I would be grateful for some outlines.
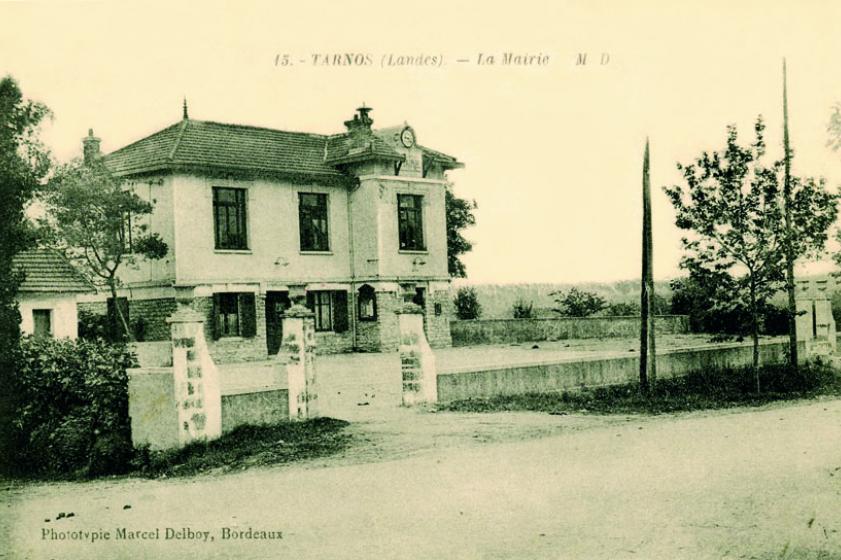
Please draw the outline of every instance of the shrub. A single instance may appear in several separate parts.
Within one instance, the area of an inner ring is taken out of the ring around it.
[[[554,310],[562,316],[575,317],[586,317],[597,313],[606,307],[607,303],[604,298],[593,292],[583,291],[573,287],[567,292],[559,291],[549,294],[554,297],[558,307]]]
[[[475,289],[470,287],[463,287],[458,290],[454,299],[454,303],[457,317],[462,320],[478,319],[481,315],[481,306],[478,300],[477,294]]]
[[[512,307],[513,318],[533,318],[535,315],[534,311],[533,302],[526,303],[524,299],[518,299]]]
[[[78,310],[78,334],[79,338],[92,341],[99,339],[107,341],[111,339],[111,333],[112,329],[110,320],[107,315],[94,313],[86,310]]]
[[[14,417],[14,428],[17,443],[15,473],[42,476],[82,477],[123,472],[128,469],[132,453],[128,412],[127,369],[137,364],[126,346],[109,344],[102,341],[38,339],[26,336],[21,342],[21,366],[16,381],[19,402]]]
[[[639,304],[627,303],[620,302],[609,304],[604,310],[604,315],[609,316],[614,316],[618,317],[625,316],[640,316],[640,308]]]

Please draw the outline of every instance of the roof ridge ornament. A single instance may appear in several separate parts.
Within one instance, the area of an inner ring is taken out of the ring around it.
[[[183,101],[183,119],[185,120],[189,119],[188,112],[188,108],[186,96],[184,96]]]

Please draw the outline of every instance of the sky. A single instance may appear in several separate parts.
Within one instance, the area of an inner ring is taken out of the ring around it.
[[[833,191],[841,184],[841,154],[828,149],[826,126],[834,103],[841,102],[841,34],[837,33],[841,2],[794,2],[550,1],[523,0],[503,3],[438,1],[392,2],[165,2],[0,2],[0,73],[15,76],[26,96],[47,104],[55,115],[41,135],[60,162],[80,155],[82,137],[93,127],[106,153],[180,120],[182,99],[187,98],[191,118],[321,133],[342,132],[342,124],[362,102],[373,108],[374,127],[412,124],[420,144],[457,156],[466,166],[449,174],[457,195],[477,201],[477,225],[464,233],[476,246],[465,258],[470,282],[492,283],[613,281],[640,277],[642,155],[646,137],[650,138],[655,277],[663,280],[679,274],[681,234],[662,186],[681,182],[675,165],[724,146],[726,125],[734,123],[747,139],[758,114],[764,115],[771,155],[782,155],[782,58],[787,58],[794,174],[825,177]],[[359,55],[370,64],[345,66],[313,62],[343,54]],[[431,66],[388,66],[387,56],[435,59]],[[532,55],[541,65],[502,65],[502,54]],[[803,272],[831,271],[829,264],[802,265]],[[496,64],[477,64],[493,55]],[[587,64],[575,64],[585,52]],[[293,64],[281,65],[285,54]]]

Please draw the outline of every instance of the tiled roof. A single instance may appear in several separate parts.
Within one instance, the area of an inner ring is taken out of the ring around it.
[[[117,175],[124,175],[175,168],[199,168],[248,171],[253,173],[319,176],[327,178],[342,176],[338,171],[324,163],[326,136],[186,119],[105,156],[105,164]]]
[[[240,172],[260,175],[301,176],[318,180],[340,180],[345,176],[334,166],[371,158],[400,160],[404,158],[377,134],[350,134],[324,135],[285,131],[249,126],[186,119],[113,152],[103,158],[107,166],[116,175],[123,176],[167,170],[213,170],[221,172]],[[446,156],[454,163],[456,158]]]
[[[95,292],[94,286],[59,253],[51,250],[43,249],[20,252],[14,256],[12,266],[13,272],[23,274],[23,280],[18,290],[22,292]]]
[[[359,161],[373,157],[389,160],[404,160],[405,156],[399,153],[386,143],[381,137],[370,133],[349,133],[328,137],[325,155],[326,163],[334,165]]]

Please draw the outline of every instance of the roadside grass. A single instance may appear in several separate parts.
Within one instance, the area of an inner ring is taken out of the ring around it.
[[[301,422],[286,422],[263,426],[241,426],[217,439],[209,442],[194,442],[180,449],[163,451],[137,450],[129,475],[152,477],[186,476],[211,471],[220,472],[243,469],[248,467],[280,464],[332,455],[349,447],[352,436],[344,431],[349,422],[330,418],[318,418]]]
[[[787,366],[765,366],[760,369],[760,393],[756,394],[753,371],[749,368],[696,371],[679,378],[657,380],[651,395],[643,395],[635,383],[552,393],[528,393],[519,395],[459,400],[439,406],[439,410],[462,412],[537,411],[553,414],[580,413],[609,414],[653,414],[762,405],[770,402],[828,396],[841,396],[841,376],[826,363],[814,361],[793,370]]]

